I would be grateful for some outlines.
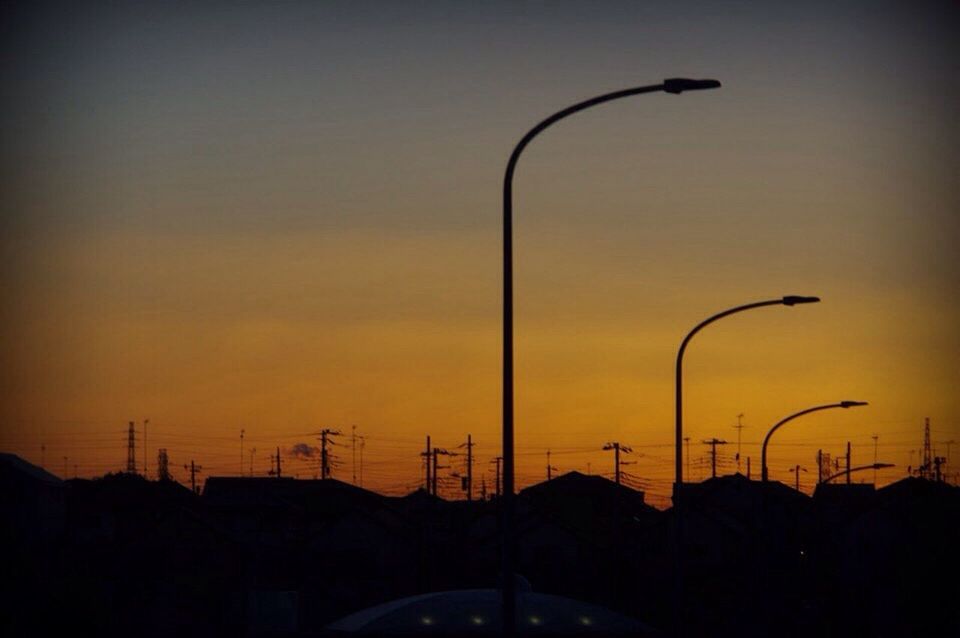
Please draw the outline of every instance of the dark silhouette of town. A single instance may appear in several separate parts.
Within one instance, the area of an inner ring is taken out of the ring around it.
[[[335,479],[305,480],[283,477],[209,477],[199,494],[171,480],[152,481],[130,472],[63,481],[9,453],[2,457],[4,579],[2,631],[5,636],[51,635],[62,626],[77,636],[310,636],[341,635],[327,625],[346,615],[383,603],[427,592],[496,589],[499,578],[498,499],[447,501],[420,489],[404,497],[387,497]],[[763,483],[735,473],[685,485],[684,634],[695,636],[960,636],[956,589],[960,488],[931,478],[911,476],[880,488],[860,483],[820,484],[812,497],[779,482]],[[672,635],[672,511],[649,507],[642,492],[599,476],[570,472],[524,489],[518,495],[518,551],[520,575],[531,590],[590,603],[641,621],[652,635]],[[616,635],[590,626],[540,632],[521,619],[521,634]],[[422,635],[471,635],[466,620],[460,632],[424,617]],[[470,613],[469,609],[446,608],[437,614]]]

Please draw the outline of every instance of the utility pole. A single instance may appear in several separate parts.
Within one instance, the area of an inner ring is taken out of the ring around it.
[[[281,459],[279,445],[276,449],[276,455],[270,455],[271,463],[271,468],[267,475],[274,476],[280,478],[282,475]]]
[[[434,447],[432,455],[433,456],[432,481],[432,492],[434,496],[438,496],[438,470],[447,468],[450,466],[442,466],[438,464],[438,459],[439,455],[455,456],[456,454],[448,451],[442,448]]]
[[[795,488],[798,492],[800,491],[799,480],[799,472],[802,471],[807,472],[807,469],[798,464],[790,470],[795,474]]]
[[[558,469],[552,466],[551,461],[551,451],[549,448],[546,453],[547,459],[547,464],[546,468],[547,472],[547,479],[548,481],[552,480],[552,472],[555,470],[559,471]]]
[[[202,471],[202,467],[194,464],[196,463],[192,459],[189,465],[184,464],[184,469],[189,471],[191,484],[191,489],[194,493],[199,494],[197,487],[196,480],[196,474]]]
[[[472,470],[473,462],[472,449],[473,445],[472,439],[472,435],[468,434],[466,446],[467,450],[467,498],[468,502],[472,502]]]
[[[147,426],[149,422],[149,419],[144,419],[143,424],[143,439],[144,465],[143,470],[144,474],[144,478],[148,478],[147,447]]]
[[[126,472],[130,474],[136,474],[135,434],[134,422],[130,421],[128,425],[128,439],[127,462]]]
[[[626,445],[622,445],[618,442],[608,442],[603,447],[604,450],[614,450],[615,468],[615,481],[616,485],[621,485],[621,472],[620,468],[621,464],[620,455],[621,451],[628,453],[632,452],[632,449]]]
[[[358,439],[360,443],[359,460],[359,486],[362,487],[363,485],[363,455],[365,446],[365,442],[366,436],[362,435],[358,435]]]
[[[252,447],[250,451],[249,474],[250,477],[253,477],[254,473],[253,471],[254,463],[254,459],[256,451],[256,447]]]
[[[63,478],[65,480],[67,480],[68,476],[68,456],[63,456],[64,467]]]
[[[715,438],[715,437],[709,440],[704,440],[703,443],[711,446],[711,456],[712,478],[716,478],[716,462],[717,458],[716,447],[718,445],[723,445],[728,443],[724,440],[719,439]]]
[[[170,481],[172,478],[169,472],[167,448],[160,448],[158,451],[158,464],[157,477],[159,481]]]
[[[321,479],[327,479],[331,478],[331,470],[330,455],[327,450],[328,444],[333,445],[334,443],[329,437],[341,435],[340,431],[327,428],[320,431],[321,449]]]
[[[818,471],[817,484],[819,485],[822,481],[824,476],[823,467],[823,456],[822,449],[818,449],[817,456],[817,463]]]
[[[750,480],[751,476],[751,465],[750,458],[748,455],[747,460],[747,479]]]
[[[737,425],[732,427],[737,429],[738,433],[737,444],[736,460],[737,464],[737,473],[741,472],[740,471],[741,445],[741,437],[742,429],[745,427],[742,423],[743,413],[737,415],[738,420]]]
[[[878,459],[878,435],[874,434],[871,438],[873,439],[874,443],[874,465],[876,466]],[[877,470],[874,466],[873,477],[874,486],[876,485],[877,479]]]
[[[243,446],[245,431],[242,427],[240,433],[240,463],[238,475],[242,477],[243,473],[242,469],[244,461]]]
[[[923,463],[921,466],[921,477],[927,479],[931,478],[932,472],[932,457],[930,435],[930,420],[928,416],[925,419],[924,439],[923,452]]]
[[[847,485],[851,485],[851,474],[850,470],[852,466],[851,465],[851,444],[848,440],[847,444],[846,459],[846,467],[847,471],[846,480]]]
[[[495,486],[495,494],[498,499],[501,495],[501,465],[503,458],[502,456],[498,456],[493,458],[490,462],[495,464],[495,475],[496,479]]]

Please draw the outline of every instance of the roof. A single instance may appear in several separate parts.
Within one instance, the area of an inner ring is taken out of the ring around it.
[[[501,635],[501,592],[497,589],[473,589],[435,592],[399,599],[356,612],[326,626],[332,635]],[[518,590],[517,599],[518,635],[528,634],[557,636],[590,634],[608,636],[640,636],[652,634],[652,629],[642,622],[597,605],[558,596]]]
[[[39,467],[28,462],[16,455],[11,453],[0,453],[0,465],[6,472],[10,472],[18,474],[24,478],[53,486],[62,486],[63,482],[61,479]]]

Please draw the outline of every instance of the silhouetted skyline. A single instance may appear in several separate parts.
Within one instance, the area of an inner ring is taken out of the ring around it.
[[[817,448],[839,455],[849,439],[862,462],[873,462],[873,437],[894,469],[878,472],[880,484],[903,476],[929,415],[939,443],[960,435],[957,263],[955,76],[957,9],[952,3],[686,3],[418,4],[291,3],[275,6],[32,3],[4,9],[2,190],[3,320],[0,446],[58,473],[91,477],[124,467],[127,421],[149,419],[147,462],[155,472],[158,448],[167,448],[178,481],[193,458],[208,476],[236,474],[254,446],[253,467],[265,474],[275,447],[318,444],[308,433],[356,425],[365,435],[366,486],[397,494],[418,482],[423,436],[449,448],[473,436],[488,485],[499,446],[499,187],[506,156],[519,134],[557,108],[604,91],[686,74],[723,79],[723,90],[694,101],[663,95],[606,107],[565,123],[531,148],[517,175],[517,467],[520,487],[543,479],[547,447],[560,470],[612,472],[605,441],[622,441],[645,455],[629,470],[648,481],[651,500],[670,493],[673,355],[686,329],[718,309],[756,298],[808,291],[824,298],[817,308],[737,317],[695,343],[687,357],[685,433],[692,437],[693,479],[707,438],[734,439],[738,414],[744,414],[743,451],[759,475],[759,441],[778,418],[810,405],[857,396],[871,401],[869,410],[818,416],[783,432],[771,446],[771,477],[792,485],[795,464],[811,465]],[[309,463],[291,456],[286,471],[312,477]]]

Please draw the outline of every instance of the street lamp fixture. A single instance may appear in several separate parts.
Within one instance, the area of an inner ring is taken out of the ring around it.
[[[767,445],[773,433],[783,425],[796,418],[814,412],[829,409],[840,408],[847,409],[852,407],[867,406],[867,402],[847,400],[831,404],[822,405],[809,408],[793,414],[783,419],[777,423],[769,430],[764,439],[762,446],[761,462],[762,466],[762,482],[768,482],[768,470],[766,461],[767,455]]]
[[[515,502],[514,483],[514,394],[513,337],[513,263],[512,230],[512,188],[514,172],[521,153],[536,136],[555,122],[588,108],[621,98],[648,93],[663,92],[677,94],[687,91],[719,88],[720,81],[710,79],[669,78],[659,84],[636,87],[600,95],[575,104],[557,112],[543,120],[527,132],[515,146],[509,158],[505,173],[503,188],[503,376],[502,384],[503,400],[502,450],[503,462],[502,529],[502,606],[503,634],[513,637],[516,627],[516,608],[514,574],[515,569],[514,540],[513,535]]]

